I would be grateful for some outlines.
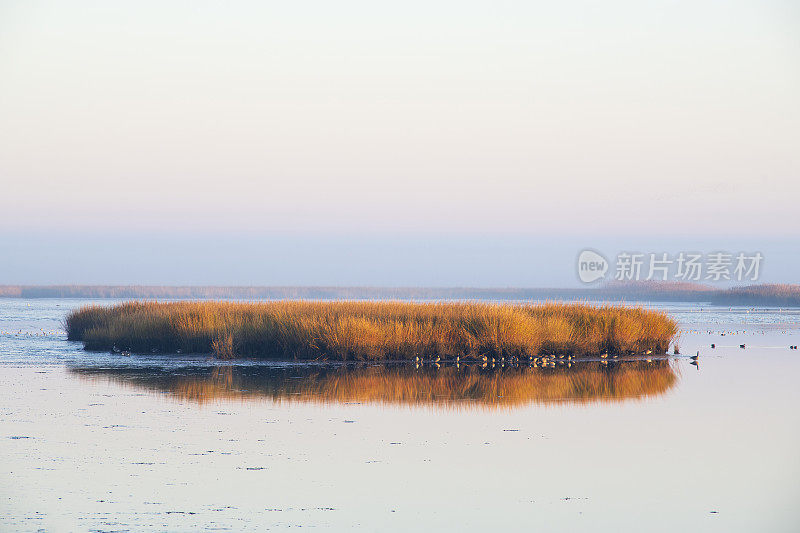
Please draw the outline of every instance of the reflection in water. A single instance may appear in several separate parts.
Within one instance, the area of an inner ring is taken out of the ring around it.
[[[70,372],[89,379],[108,379],[114,382],[154,391],[170,393],[180,398],[201,403],[217,399],[267,399],[278,402],[293,401],[325,403],[372,402],[399,404],[473,405],[491,407],[510,407],[528,404],[605,402],[651,397],[663,394],[675,386],[678,380],[674,367],[668,360],[640,361],[615,361],[606,365],[600,362],[581,362],[568,367],[564,365],[553,368],[508,367],[496,370],[472,366],[415,367],[406,365],[370,365],[234,366],[171,368],[153,367],[71,367]]]

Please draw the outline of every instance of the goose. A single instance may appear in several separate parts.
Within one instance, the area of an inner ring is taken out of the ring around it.
[[[699,357],[699,352],[698,350],[695,356],[691,356],[690,359],[693,359],[691,360],[696,361]]]
[[[738,346],[742,349],[745,349],[745,344],[740,344],[740,346]]]

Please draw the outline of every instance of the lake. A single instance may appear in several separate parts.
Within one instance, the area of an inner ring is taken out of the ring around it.
[[[658,304],[681,324],[681,356],[643,360],[594,361],[541,369],[494,367],[334,365],[240,361],[223,363],[203,356],[131,355],[85,352],[80,343],[68,342],[61,322],[67,312],[88,300],[0,299],[0,530],[115,531],[280,530],[299,527],[332,530],[401,531],[800,531],[800,386],[800,352],[788,347],[800,343],[800,310],[704,307],[696,304]],[[700,351],[698,366],[688,357]]]

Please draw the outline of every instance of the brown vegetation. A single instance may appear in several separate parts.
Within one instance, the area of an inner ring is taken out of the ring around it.
[[[713,303],[723,305],[744,305],[748,306],[769,305],[783,307],[800,306],[800,285],[784,284],[763,284],[761,285],[754,285],[732,288],[726,291],[721,291],[713,298]]]
[[[284,301],[264,303],[207,302],[131,302],[113,306],[89,306],[73,312],[65,319],[69,339],[83,341],[87,349],[200,353],[215,353],[222,358],[247,357],[279,359],[406,360],[417,357],[466,358],[499,357],[525,357],[553,354],[588,356],[603,354],[665,353],[677,333],[677,324],[665,314],[637,307],[566,304],[518,305],[467,303],[341,302]]]

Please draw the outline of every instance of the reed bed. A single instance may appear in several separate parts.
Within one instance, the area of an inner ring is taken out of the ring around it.
[[[225,359],[244,357],[289,360],[409,360],[417,357],[466,358],[493,357],[524,357],[557,354],[584,356],[607,354],[665,353],[677,333],[677,324],[664,313],[636,307],[552,303],[531,305],[456,303],[359,302],[347,301],[331,302],[282,301],[263,303],[219,302],[132,302],[111,306],[88,306],[72,312],[65,320],[69,340],[83,341],[88,350],[125,350],[133,352],[192,353],[210,353]]]
[[[800,285],[792,284],[761,284],[732,288],[718,293],[712,301],[716,304],[723,305],[743,305],[750,306],[769,305],[787,307],[795,307],[800,306]]]

